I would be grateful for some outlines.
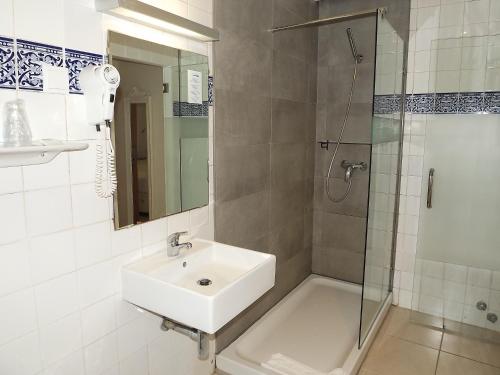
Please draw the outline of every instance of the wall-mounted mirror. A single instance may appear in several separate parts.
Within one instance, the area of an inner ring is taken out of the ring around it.
[[[203,206],[208,204],[208,57],[116,33],[111,31],[108,36],[109,61],[120,71],[121,81],[116,97],[115,116],[112,128],[115,151],[118,186],[114,201],[115,229],[145,222]]]

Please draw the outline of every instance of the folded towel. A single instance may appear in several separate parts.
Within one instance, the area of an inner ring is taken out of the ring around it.
[[[279,353],[274,353],[271,357],[267,362],[260,363],[263,367],[273,371],[281,375],[346,375],[342,369],[336,369],[329,373],[320,372],[316,370],[293,359]]]

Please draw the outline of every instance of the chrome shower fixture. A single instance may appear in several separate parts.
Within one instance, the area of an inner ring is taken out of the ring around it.
[[[497,322],[498,318],[498,316],[494,313],[488,313],[487,316],[487,320],[492,323],[495,324]]]
[[[359,170],[363,171],[367,170],[367,165],[366,163],[362,161],[358,162],[355,162],[344,160],[341,163],[341,167],[345,169],[344,182],[349,183],[355,170]]]
[[[353,37],[351,28],[347,28],[346,31],[351,49],[351,50],[353,57],[358,64],[362,62],[363,60],[363,55],[359,54],[357,51],[357,49],[355,41]]]
[[[344,133],[347,127],[349,119],[357,77],[358,65],[362,61],[363,57],[361,54],[358,54],[355,42],[350,28],[346,28],[346,32],[351,48],[354,60],[353,72],[350,90],[347,99],[347,104],[341,128],[330,162],[326,179],[325,187],[327,198],[334,203],[339,203],[345,200],[349,195],[352,185],[351,175],[352,175],[354,169],[365,170],[367,165],[364,163],[352,163],[344,167],[346,169],[345,180],[347,187],[342,195],[338,198],[334,197],[330,190],[330,178],[334,173],[334,165],[340,146],[342,142]],[[328,140],[326,143],[328,150]],[[322,148],[324,148],[322,143]],[[341,163],[344,164],[345,161]]]

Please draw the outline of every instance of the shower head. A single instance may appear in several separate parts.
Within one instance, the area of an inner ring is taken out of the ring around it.
[[[361,63],[363,59],[363,55],[359,54],[358,54],[355,42],[353,37],[351,28],[347,28],[346,31],[350,45],[353,57],[356,63]]]

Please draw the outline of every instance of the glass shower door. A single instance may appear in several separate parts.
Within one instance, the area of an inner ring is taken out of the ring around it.
[[[374,102],[372,126],[370,182],[368,220],[360,329],[360,346],[364,341],[390,293],[392,274],[391,268],[394,243],[395,212],[397,207],[398,187],[398,179],[401,147],[402,117],[402,99],[404,52],[404,43],[390,23],[385,15],[379,12],[377,22],[376,59]]]
[[[433,112],[426,115],[425,131],[420,153],[423,160],[417,247],[412,307],[414,311],[413,318],[422,318],[422,313],[439,318],[435,324],[444,327],[463,323],[471,327],[487,328],[499,331],[500,325],[494,318],[500,316],[500,192],[500,120],[499,114],[500,64],[500,39],[496,36],[471,37],[435,40],[432,44],[431,76],[435,90]],[[447,58],[452,55],[458,57],[452,62]]]

